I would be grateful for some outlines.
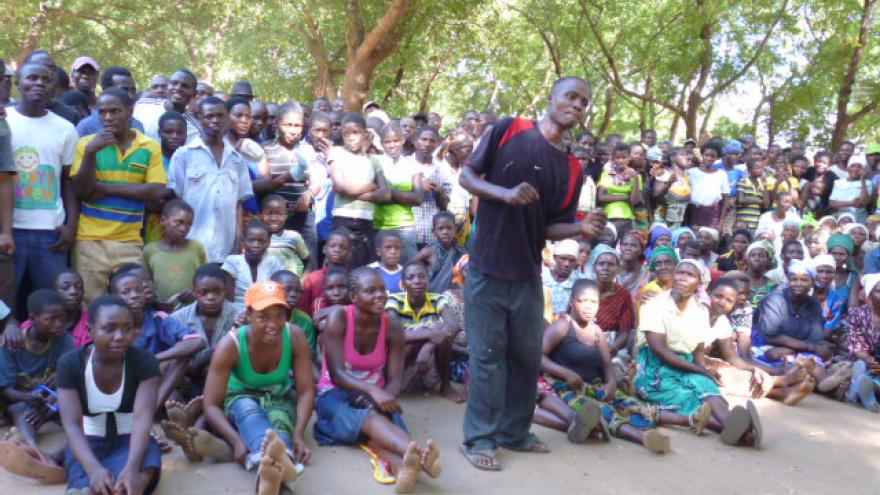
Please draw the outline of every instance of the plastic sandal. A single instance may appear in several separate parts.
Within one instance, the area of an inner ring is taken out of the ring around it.
[[[379,457],[371,448],[364,444],[359,444],[360,448],[366,452],[370,457],[370,461],[373,467],[373,474],[374,480],[381,484],[389,485],[397,483],[397,479],[390,472],[390,467],[387,462]]]

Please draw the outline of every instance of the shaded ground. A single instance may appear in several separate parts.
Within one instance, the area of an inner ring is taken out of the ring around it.
[[[444,473],[435,481],[424,476],[417,493],[543,494],[570,493],[637,494],[646,493],[683,494],[876,494],[880,488],[880,415],[813,395],[794,409],[768,400],[758,403],[765,429],[765,448],[761,451],[723,446],[714,435],[698,438],[682,430],[665,429],[673,439],[673,453],[656,456],[638,446],[615,439],[609,444],[570,445],[562,434],[536,427],[534,431],[554,449],[550,455],[499,453],[505,470],[489,474],[470,467],[458,452],[464,407],[436,397],[416,397],[403,400],[405,418],[416,439],[434,438],[441,448]],[[295,492],[301,494],[393,494],[393,488],[374,483],[366,454],[355,448],[314,446],[313,459]],[[177,448],[165,458],[159,495],[182,494],[253,493],[253,477],[235,464],[189,464]],[[62,494],[62,486],[45,487],[0,471],[0,485],[4,494]],[[58,431],[48,435],[46,445],[56,445],[64,439]],[[310,428],[308,441],[314,445]]]

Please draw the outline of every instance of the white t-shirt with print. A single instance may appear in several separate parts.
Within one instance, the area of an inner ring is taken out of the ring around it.
[[[61,195],[61,184],[62,168],[72,166],[79,137],[73,124],[51,112],[42,117],[28,117],[20,114],[15,107],[7,107],[8,121],[12,134],[12,147],[17,173],[15,181],[13,227],[17,229],[53,230],[65,223],[65,212]]]

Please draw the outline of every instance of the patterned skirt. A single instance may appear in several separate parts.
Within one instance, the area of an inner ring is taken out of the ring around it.
[[[640,349],[638,357],[639,367],[634,384],[638,395],[645,400],[657,404],[662,408],[672,410],[684,415],[690,415],[697,411],[704,399],[708,397],[721,395],[718,385],[710,378],[704,375],[685,371],[666,365],[651,350],[647,345]],[[678,353],[679,357],[693,363],[693,358],[691,354]]]
[[[545,376],[544,380],[555,393],[574,410],[578,411],[588,402],[593,402],[599,405],[604,419],[607,423],[612,434],[616,435],[621,426],[629,424],[638,429],[643,430],[655,428],[659,419],[660,409],[653,405],[647,403],[618,390],[613,400],[607,402],[603,401],[604,391],[600,379],[588,384],[584,384],[580,389],[573,389],[566,381],[550,376]]]

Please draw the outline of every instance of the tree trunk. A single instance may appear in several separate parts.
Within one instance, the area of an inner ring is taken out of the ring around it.
[[[597,142],[602,139],[609,128],[611,119],[613,115],[613,107],[615,92],[610,85],[605,92],[605,97],[604,112],[600,126],[596,133],[595,138]],[[613,150],[609,150],[609,152],[613,152]]]
[[[28,54],[32,51],[38,48],[40,42],[50,15],[50,8],[45,1],[40,1],[38,13],[36,17],[32,20],[32,24],[17,55],[13,58],[17,68]]]
[[[836,151],[842,142],[846,139],[849,126],[853,120],[848,112],[852,92],[868,41],[872,13],[876,0],[864,0],[858,40],[849,61],[847,69],[837,97],[837,108],[834,129],[832,135],[831,149]]]
[[[683,119],[685,124],[686,134],[686,139],[692,138],[696,140],[698,137],[698,127],[699,105],[689,104]]]

